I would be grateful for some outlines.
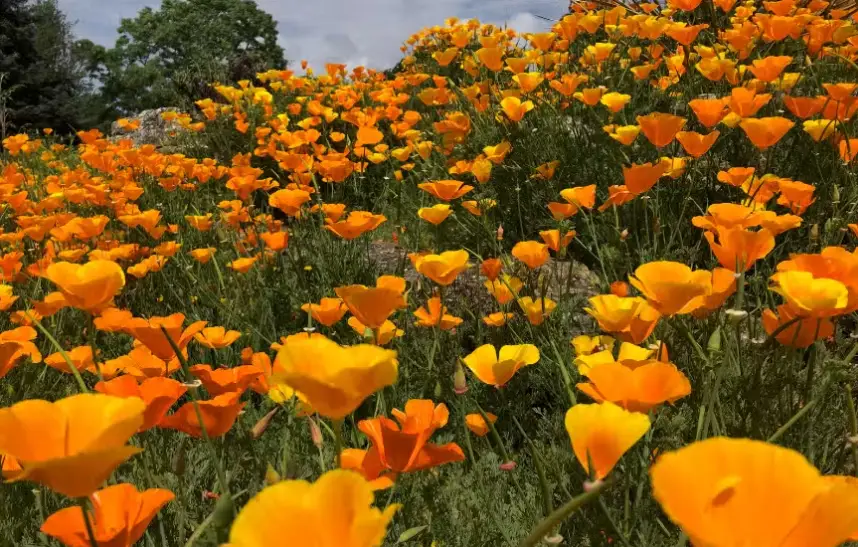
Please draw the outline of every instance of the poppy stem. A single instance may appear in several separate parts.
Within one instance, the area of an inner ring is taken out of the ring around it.
[[[80,389],[81,393],[90,393],[79,371],[74,365],[71,359],[53,335],[43,326],[41,322],[34,317],[30,312],[25,310],[24,314],[45,336],[57,350],[68,366],[76,380]]]
[[[341,468],[341,457],[344,446],[343,433],[343,419],[337,419],[332,421],[332,427],[334,436],[336,456],[336,462],[337,468]]]
[[[844,389],[847,401],[847,407],[849,415],[850,437],[849,442],[852,452],[855,465],[854,475],[858,476],[858,445],[855,441],[858,436],[858,414],[856,414],[856,410],[853,398],[852,387],[848,384],[843,387]]]
[[[90,517],[89,513],[86,506],[87,501],[86,498],[81,498],[77,501],[81,509],[86,530],[87,534],[91,547],[99,547],[95,535],[92,523]]]
[[[191,399],[197,420],[200,425],[201,435],[209,449],[216,469],[218,480],[221,490],[221,494],[231,498],[231,494],[225,470],[219,457],[213,441],[209,436],[199,404],[199,398],[196,387],[189,387],[187,391]],[[195,377],[191,374],[187,360],[178,346],[164,326],[161,326],[161,330],[174,352],[179,361],[186,379],[189,383],[194,381]]]
[[[498,446],[498,448],[505,463],[514,461],[510,458],[502,439],[493,424],[490,420],[485,412],[478,403],[474,401],[476,407],[482,418],[488,427],[495,442]]]
[[[770,437],[765,441],[769,443],[774,443],[781,437],[797,422],[816,405],[818,399],[812,399],[781,427]]]
[[[574,498],[553,512],[542,520],[537,525],[529,535],[519,543],[518,547],[534,547],[540,543],[542,539],[552,533],[563,521],[585,505],[595,499],[609,486],[609,482],[599,481],[592,486],[588,491]]]

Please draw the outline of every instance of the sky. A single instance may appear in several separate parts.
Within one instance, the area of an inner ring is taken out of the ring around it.
[[[551,24],[538,16],[555,20],[566,12],[569,0],[256,0],[258,5],[273,16],[277,22],[281,45],[290,61],[308,60],[317,70],[322,70],[326,62],[333,62],[383,69],[394,65],[401,57],[400,46],[410,35],[426,26],[443,25],[445,19],[454,16],[464,19],[477,18],[483,22],[509,26],[521,32],[537,32],[548,29]],[[142,7],[157,7],[161,0],[58,0],[59,6],[74,24],[74,32],[78,38],[85,38],[109,47],[116,41],[116,30],[122,18],[134,17]]]

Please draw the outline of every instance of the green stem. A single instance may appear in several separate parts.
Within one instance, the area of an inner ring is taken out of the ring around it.
[[[858,477],[858,445],[855,441],[858,436],[858,417],[853,399],[852,388],[847,384],[844,388],[847,401],[847,407],[849,415],[850,436],[850,444],[855,464],[855,468],[854,472]]]
[[[513,461],[510,457],[503,442],[503,441],[493,423],[489,419],[486,413],[476,401],[474,401],[475,406],[489,429],[491,434],[501,453],[504,463],[512,462]]]
[[[334,435],[336,458],[336,464],[339,469],[341,466],[341,454],[345,445],[343,438],[343,419],[333,420],[332,428]]]
[[[566,519],[585,505],[598,497],[608,486],[608,482],[596,482],[589,491],[574,498],[553,512],[539,523],[528,536],[519,543],[518,547],[535,547],[559,525]]]
[[[225,470],[221,461],[217,454],[217,450],[213,441],[208,434],[199,404],[199,398],[196,387],[189,387],[187,391],[190,397],[198,423],[200,424],[201,434],[211,454],[216,470],[221,489],[221,494],[232,498]],[[191,373],[188,363],[181,350],[163,325],[161,329],[166,339],[175,353],[180,363],[187,381],[190,383],[195,381],[195,377]]]
[[[99,547],[98,543],[96,539],[92,523],[88,512],[86,506],[87,498],[79,498],[78,503],[82,512],[87,535],[88,536],[91,547]]]
[[[769,443],[773,443],[781,437],[813,407],[814,407],[818,400],[814,399],[810,401],[772,435],[767,441]]]
[[[82,393],[90,393],[80,373],[73,363],[69,356],[59,343],[43,325],[35,317],[31,315],[29,311],[24,311],[24,315],[40,330],[57,350],[70,369],[76,380]]]

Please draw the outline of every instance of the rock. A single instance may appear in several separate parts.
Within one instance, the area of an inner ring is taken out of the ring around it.
[[[128,120],[139,120],[140,124],[137,129],[130,131],[120,128],[116,121],[111,126],[110,134],[113,139],[131,139],[135,146],[150,144],[160,147],[174,134],[179,131],[184,131],[182,127],[174,121],[166,122],[161,115],[166,112],[180,112],[176,107],[163,107],[157,109],[145,110],[134,116],[128,116]]]

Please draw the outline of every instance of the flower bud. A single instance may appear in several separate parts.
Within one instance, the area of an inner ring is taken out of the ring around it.
[[[308,420],[312,442],[317,448],[321,450],[323,443],[323,437],[322,432],[318,424],[314,418],[310,417],[309,416]]]
[[[280,476],[270,463],[267,466],[264,478],[266,484],[270,486],[279,482],[282,480]]]
[[[461,362],[457,362],[456,367],[453,378],[454,386],[454,392],[459,395],[465,394],[468,390],[466,377]]]

